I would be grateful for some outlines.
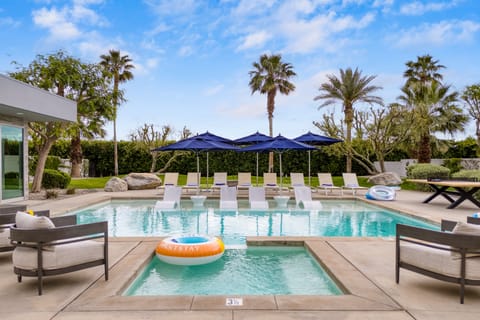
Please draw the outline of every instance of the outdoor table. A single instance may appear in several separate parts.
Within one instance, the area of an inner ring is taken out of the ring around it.
[[[195,195],[190,197],[193,203],[193,207],[203,207],[203,204],[205,200],[207,197],[202,195]]]
[[[451,203],[447,208],[451,209],[455,208],[464,201],[468,199],[478,207],[480,207],[480,201],[479,201],[473,197],[474,193],[480,190],[480,182],[467,181],[453,180],[445,180],[435,179],[431,180],[423,179],[408,179],[409,182],[428,184],[434,191],[434,193],[422,202],[425,203],[429,202],[438,196],[441,195]],[[458,195],[458,199],[454,199],[449,195]],[[457,192],[447,191],[448,188],[453,188]]]
[[[278,209],[279,208],[283,208],[287,207],[287,203],[290,198],[289,196],[275,196],[273,197],[277,204]]]

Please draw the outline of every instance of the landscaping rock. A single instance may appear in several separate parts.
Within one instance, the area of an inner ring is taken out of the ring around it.
[[[120,178],[116,177],[112,177],[106,184],[104,188],[104,191],[109,192],[120,192],[127,191],[128,189],[128,185],[126,181]]]
[[[159,177],[154,174],[150,173],[129,173],[124,179],[128,185],[128,190],[135,190],[154,189],[161,185],[162,181]]]
[[[368,180],[368,182],[377,185],[395,186],[399,185],[403,182],[402,181],[400,177],[397,173],[393,172],[384,172],[371,177]]]

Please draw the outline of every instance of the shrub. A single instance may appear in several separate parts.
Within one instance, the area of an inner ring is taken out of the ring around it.
[[[451,158],[449,159],[444,159],[443,164],[443,166],[449,168],[451,174],[458,172],[463,168],[461,164],[462,160],[461,158]]]
[[[46,198],[49,199],[54,199],[58,197],[58,192],[55,190],[47,190],[46,193]]]
[[[46,189],[57,188],[66,189],[69,184],[71,180],[71,176],[66,173],[55,170],[47,169],[45,169],[43,175],[42,183],[42,187]]]
[[[407,167],[407,177],[410,179],[449,179],[450,169],[442,166],[430,164],[414,164]],[[423,184],[418,184],[416,188],[417,190],[426,191],[430,191],[430,186]]]
[[[452,175],[453,178],[464,178],[471,179],[476,181],[480,181],[480,170],[462,170]],[[479,191],[473,194],[476,199],[480,199],[480,191]]]
[[[72,195],[76,193],[76,189],[73,187],[71,187],[67,189],[66,192],[67,195]]]

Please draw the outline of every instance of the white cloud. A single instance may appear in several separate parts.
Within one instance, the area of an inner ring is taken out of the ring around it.
[[[443,21],[433,24],[425,24],[414,28],[403,30],[397,35],[390,38],[390,39],[397,47],[406,47],[414,45],[438,45],[436,46],[446,45],[454,43],[463,43],[472,41],[475,35],[480,29],[480,24],[472,21],[461,21],[453,20],[451,21]]]
[[[242,43],[237,49],[238,50],[244,50],[252,48],[261,48],[271,37],[271,35],[265,31],[259,31],[245,36]]]
[[[9,27],[7,26],[13,27],[17,27],[21,25],[21,22],[19,21],[17,21],[10,17],[0,17],[0,26]]]
[[[275,4],[276,0],[258,0],[254,1],[250,0],[241,0],[237,7],[233,10],[233,14],[237,16],[252,15],[262,15],[270,10],[274,4]]]
[[[80,30],[69,20],[68,15],[68,11],[65,9],[60,10],[60,11],[55,8],[50,9],[43,8],[33,11],[33,19],[35,24],[41,27],[49,30],[51,37],[57,40],[68,40],[78,38],[81,34]]]
[[[190,46],[187,45],[183,46],[179,49],[178,54],[181,56],[188,56],[192,55],[194,51],[192,47]]]
[[[157,14],[162,15],[182,15],[191,13],[195,11],[199,2],[194,0],[177,0],[173,1],[169,0],[145,0],[145,3],[151,7]]]
[[[81,37],[89,33],[84,30],[81,30],[80,25],[95,26],[104,26],[108,25],[107,20],[99,15],[93,10],[87,7],[87,5],[98,4],[103,3],[103,0],[74,0],[71,6],[67,5],[60,9],[54,7],[48,8],[43,6],[41,9],[35,10],[32,13],[33,20],[36,25],[49,31],[49,38],[53,41],[58,41],[73,40]]]
[[[416,1],[402,5],[400,9],[400,13],[407,15],[422,15],[427,12],[434,11],[440,11],[448,9],[457,5],[457,1],[441,2],[433,2],[425,4],[419,1]]]
[[[168,25],[163,22],[160,23],[152,29],[147,31],[146,34],[146,35],[150,36],[154,36],[160,33],[165,32],[171,29]]]
[[[286,38],[286,46],[284,50],[287,52],[300,53],[309,53],[321,47],[326,51],[334,51],[344,45],[347,40],[336,36],[346,30],[362,29],[368,26],[374,21],[375,17],[374,13],[368,13],[359,19],[352,16],[344,16],[338,18],[334,12],[322,15],[320,14],[309,20],[297,18],[283,19],[279,20],[279,29],[281,32],[281,36]]]
[[[149,69],[153,69],[157,67],[159,62],[159,59],[157,58],[150,58],[146,60],[146,65]]]
[[[220,84],[206,89],[203,94],[206,96],[213,96],[217,94],[223,90],[224,89],[224,85],[222,84]]]

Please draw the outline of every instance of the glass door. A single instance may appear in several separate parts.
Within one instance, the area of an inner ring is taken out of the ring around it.
[[[24,196],[23,178],[24,174],[23,165],[23,128],[11,126],[4,125],[0,126],[1,146],[0,150],[1,152],[1,169],[2,191],[2,200],[17,198]]]

